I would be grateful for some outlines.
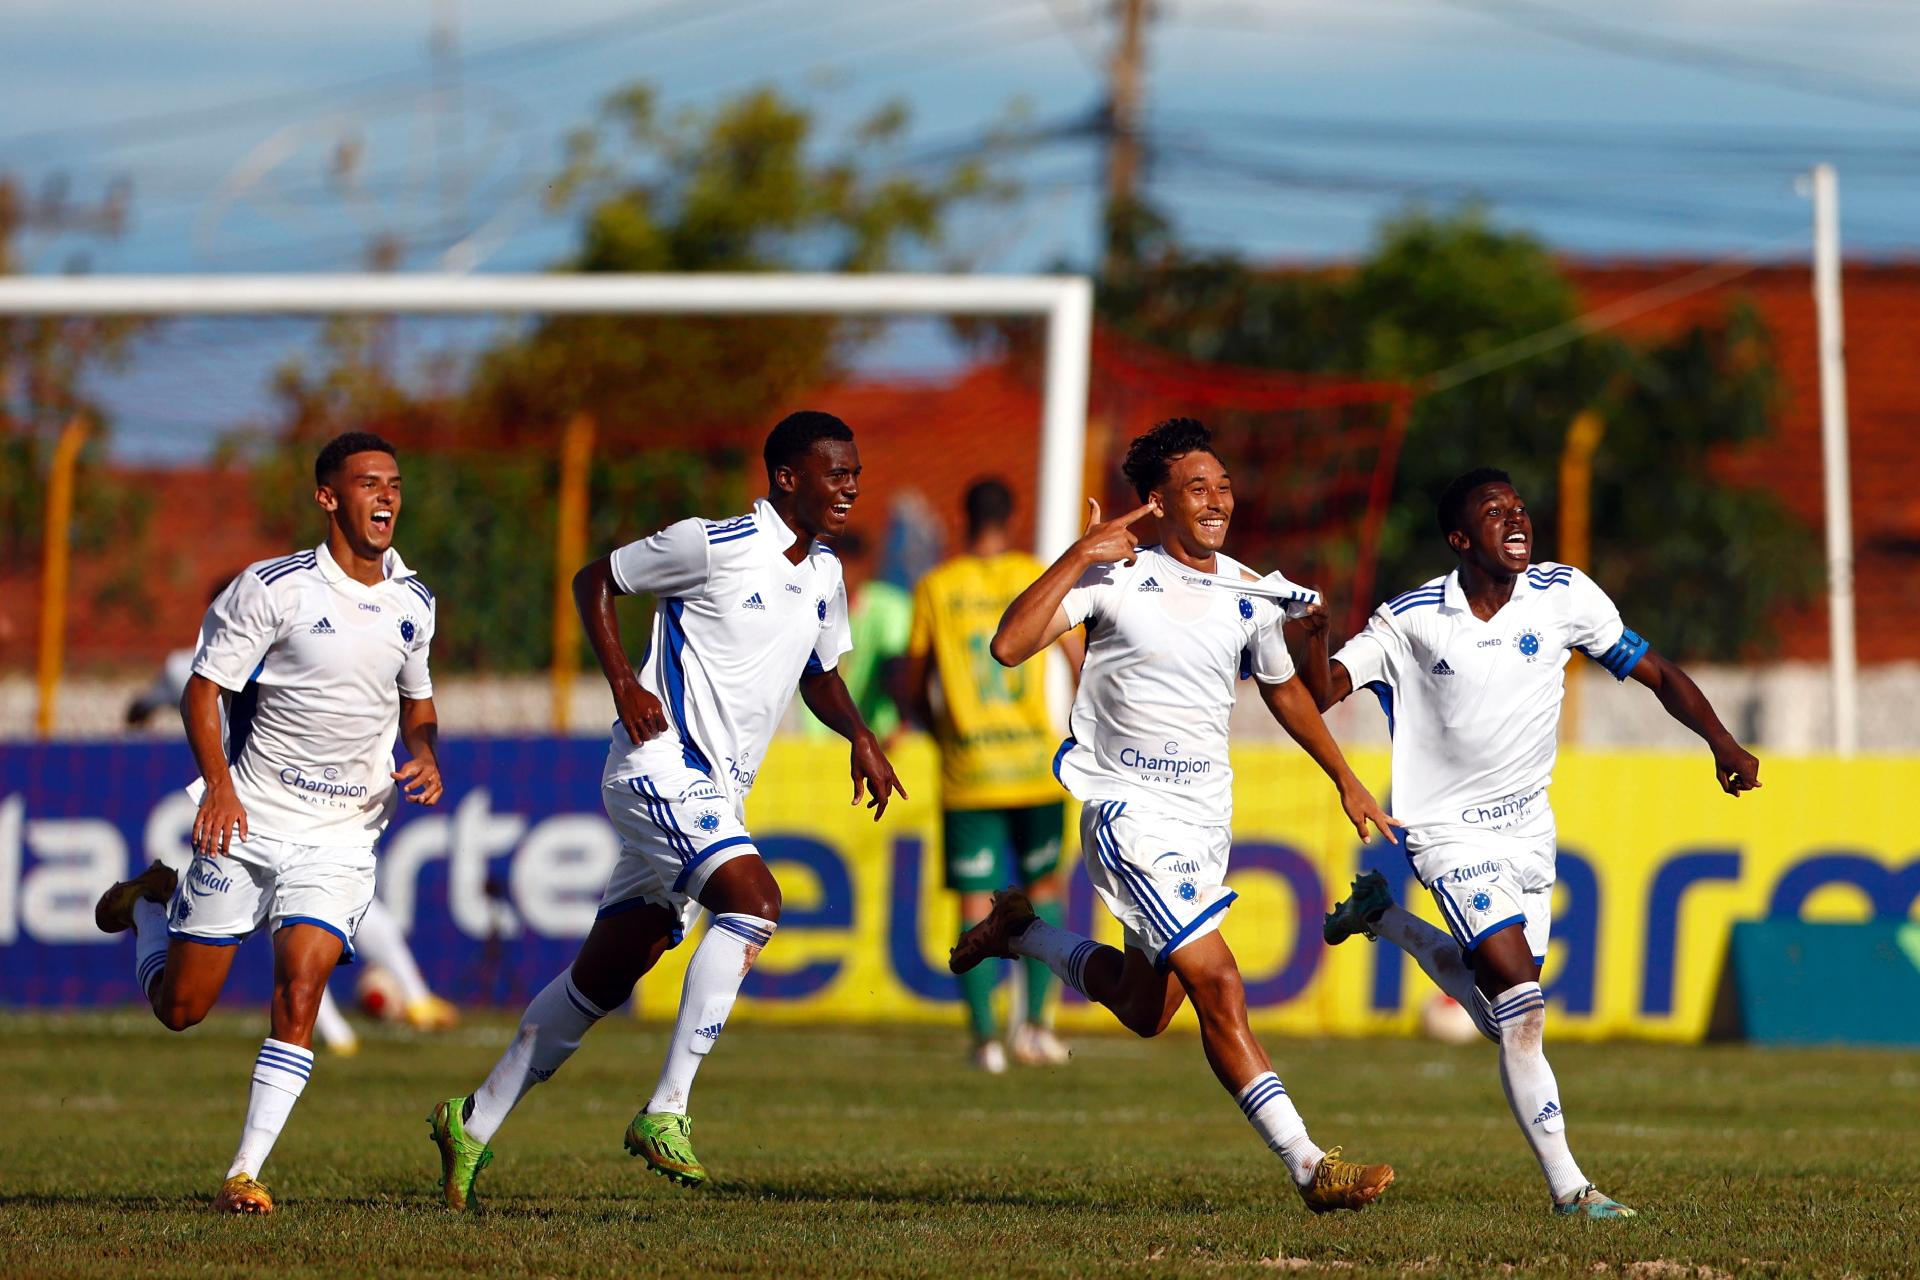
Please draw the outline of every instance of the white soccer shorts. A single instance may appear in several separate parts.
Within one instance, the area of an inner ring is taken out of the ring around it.
[[[313,924],[337,936],[343,944],[342,964],[352,962],[354,934],[374,895],[376,863],[372,846],[313,846],[255,834],[231,844],[225,856],[195,855],[169,906],[169,937],[211,945],[236,945],[265,923],[274,931],[293,924]]]
[[[679,916],[673,942],[677,945],[698,910],[697,895],[711,873],[735,858],[758,853],[744,824],[742,809],[722,792],[704,772],[681,764],[664,764],[644,775],[603,780],[602,803],[621,840],[621,852],[609,877],[596,918],[606,918],[650,903],[662,906]]]
[[[1429,889],[1450,932],[1463,949],[1470,952],[1499,930],[1515,924],[1522,924],[1529,949],[1536,962],[1544,962],[1550,937],[1550,908],[1555,881],[1556,837],[1551,819],[1522,835],[1486,833],[1468,841],[1445,840],[1427,845],[1413,855],[1415,873]]]
[[[1198,825],[1141,810],[1125,801],[1097,801],[1083,805],[1081,816],[1082,857],[1094,889],[1113,916],[1122,924],[1127,945],[1150,957],[1161,972],[1167,971],[1172,954],[1184,945],[1218,930],[1225,911],[1237,895],[1223,885],[1231,847],[1229,828]]]

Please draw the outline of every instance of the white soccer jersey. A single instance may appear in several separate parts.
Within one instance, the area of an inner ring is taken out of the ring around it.
[[[832,552],[817,540],[797,565],[785,558],[796,537],[764,498],[748,514],[724,521],[686,519],[611,553],[612,572],[621,592],[657,596],[652,639],[639,682],[664,705],[671,725],[667,733],[636,748],[616,721],[607,778],[639,777],[648,771],[642,756],[673,748],[687,766],[703,772],[738,802],[750,791],[767,748],[804,672],[832,670],[851,644],[842,569]]]
[[[1392,740],[1392,812],[1409,826],[1410,849],[1481,832],[1511,830],[1550,819],[1547,794],[1556,755],[1564,666],[1578,649],[1623,681],[1647,650],[1647,642],[1625,627],[1613,602],[1582,571],[1543,561],[1518,576],[1509,602],[1486,623],[1476,618],[1467,603],[1456,571],[1383,603],[1364,628],[1334,656],[1349,672],[1355,689],[1371,688],[1387,713]]]
[[[216,598],[206,614],[192,671],[235,694],[228,709],[228,755],[237,795],[248,816],[250,833],[310,846],[371,846],[382,832],[399,797],[391,775],[401,696],[418,700],[433,696],[428,657],[436,616],[433,596],[391,548],[385,554],[386,579],[370,587],[346,575],[323,544],[316,549],[249,566]]]
[[[1245,572],[1239,563],[1219,554],[1216,575],[1201,575],[1155,547],[1141,549],[1133,566],[1105,565],[1088,570],[1067,594],[1063,605],[1070,625],[1088,624],[1087,653],[1070,719],[1070,734],[1054,760],[1055,777],[1080,801],[1121,800],[1204,827],[1231,824],[1232,778],[1228,755],[1228,728],[1237,678],[1248,675],[1270,684],[1291,679],[1295,670],[1282,635],[1283,605],[1266,595],[1234,588]]]

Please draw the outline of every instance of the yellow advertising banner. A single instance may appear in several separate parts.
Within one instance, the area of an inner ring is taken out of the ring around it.
[[[1780,916],[1825,921],[1920,917],[1920,856],[1883,801],[1920,792],[1920,758],[1765,760],[1762,789],[1735,800],[1718,791],[1707,754],[1562,753],[1551,795],[1560,833],[1553,934],[1543,979],[1556,1037],[1702,1038],[1733,922]],[[912,738],[894,756],[912,800],[894,802],[881,822],[853,804],[844,746],[783,740],[770,753],[749,806],[749,823],[783,890],[781,929],[744,987],[739,1016],[779,1021],[905,1021],[962,1024],[958,987],[944,967],[958,924],[957,898],[943,886],[936,762],[929,743]],[[1228,882],[1240,894],[1222,928],[1241,965],[1255,1029],[1305,1035],[1403,1033],[1411,1030],[1432,988],[1414,962],[1387,944],[1355,939],[1331,949],[1319,937],[1320,918],[1363,866],[1381,869],[1404,904],[1438,926],[1438,912],[1395,846],[1358,843],[1323,775],[1291,745],[1236,750],[1235,846]],[[1079,870],[1073,806],[1069,806],[1067,927],[1118,946],[1120,933]],[[682,945],[646,981],[636,1006],[645,1017],[670,1017],[691,946]],[[1110,1014],[1068,992],[1057,1021],[1066,1030],[1113,1026]],[[1387,795],[1388,760],[1382,752],[1358,752],[1352,763],[1379,795]]]

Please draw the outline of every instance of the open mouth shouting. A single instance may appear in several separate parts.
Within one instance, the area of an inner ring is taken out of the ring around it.
[[[1521,530],[1513,530],[1506,535],[1501,544],[1501,552],[1504,559],[1523,568],[1530,562],[1531,537],[1528,532]]]

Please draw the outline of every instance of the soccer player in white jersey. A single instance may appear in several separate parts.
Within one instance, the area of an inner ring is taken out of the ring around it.
[[[207,613],[180,709],[200,776],[191,789],[200,802],[193,831],[195,856],[183,880],[162,862],[104,894],[95,917],[104,932],[136,931],[136,976],[163,1025],[181,1031],[203,1020],[218,998],[239,942],[264,924],[272,930],[275,969],[269,1034],[257,1056],[242,1140],[214,1207],[239,1213],[270,1213],[274,1202],[257,1176],[310,1076],[315,1015],[333,968],[352,957],[352,940],[375,891],[374,847],[401,796],[431,805],[442,795],[428,654],[435,627],[434,597],[390,546],[401,503],[401,478],[392,444],[358,431],[333,439],[315,461],[316,501],[328,516],[327,538],[317,548],[249,566],[217,597]],[[411,758],[394,769],[396,732]]]
[[[1759,786],[1759,762],[1725,729],[1695,682],[1624,624],[1614,604],[1590,578],[1572,566],[1533,561],[1534,532],[1528,512],[1504,471],[1481,467],[1454,480],[1439,498],[1439,526],[1460,562],[1455,570],[1386,602],[1329,663],[1324,612],[1310,618],[1303,672],[1323,710],[1363,687],[1379,696],[1392,730],[1393,808],[1407,827],[1404,849],[1420,882],[1433,894],[1451,937],[1394,904],[1383,876],[1369,871],[1327,918],[1323,935],[1333,945],[1357,933],[1385,938],[1409,953],[1499,1047],[1499,1071],[1510,1106],[1546,1177],[1556,1214],[1618,1219],[1634,1213],[1595,1189],[1571,1156],[1557,1083],[1543,1050],[1545,1011],[1539,979],[1548,944],[1557,837],[1547,794],[1554,762],[1565,665],[1580,651],[1622,682],[1630,676],[1652,690],[1672,716],[1708,742],[1721,787],[1731,796]]]
[[[1270,713],[1334,780],[1345,812],[1363,838],[1392,824],[1347,765],[1295,671],[1282,632],[1285,599],[1318,598],[1273,576],[1263,580],[1221,552],[1235,505],[1231,481],[1205,427],[1189,418],[1163,422],[1131,443],[1123,468],[1144,505],[1117,520],[1103,521],[1096,503],[1087,533],[1009,606],[992,645],[993,657],[1009,667],[1025,662],[1081,623],[1088,626],[1086,656],[1066,738],[1055,760],[1055,774],[1082,803],[1081,845],[1092,886],[1125,930],[1124,952],[1038,919],[1023,893],[1002,889],[986,919],[962,936],[949,965],[962,974],[990,956],[1035,958],[1142,1037],[1158,1036],[1188,997],[1195,1006],[1207,1061],[1262,1138],[1282,1159],[1307,1205],[1315,1211],[1364,1208],[1393,1180],[1391,1167],[1350,1163],[1317,1146],[1248,1024],[1241,974],[1218,926],[1235,894],[1223,884],[1231,842],[1232,775],[1228,759],[1228,724],[1238,677],[1251,674]],[[1159,517],[1162,544],[1138,549],[1128,527],[1150,512]]]
[[[787,416],[769,435],[764,451],[769,493],[749,513],[725,520],[685,519],[588,565],[574,579],[575,598],[618,709],[600,797],[623,843],[594,924],[574,961],[530,1003],[511,1045],[476,1092],[440,1103],[429,1120],[442,1155],[443,1197],[455,1209],[477,1205],[473,1181],[493,1156],[487,1143],[519,1099],[568,1060],[592,1026],[623,1002],[704,905],[713,921],[689,962],[667,1058],[652,1094],[626,1131],[626,1148],[674,1183],[697,1186],[709,1177],[691,1148],[688,1100],[695,1074],[720,1035],[747,972],[778,927],[781,894],[745,825],[744,803],[796,686],[817,718],[850,740],[854,804],[866,793],[877,821],[893,792],[905,795],[874,734],[862,722],[836,668],[850,646],[846,596],[840,563],[820,539],[841,535],[859,491],[860,464],[850,428],[830,414],[806,411]],[[617,594],[646,594],[657,598],[649,655],[637,677],[622,646],[612,602]]]

